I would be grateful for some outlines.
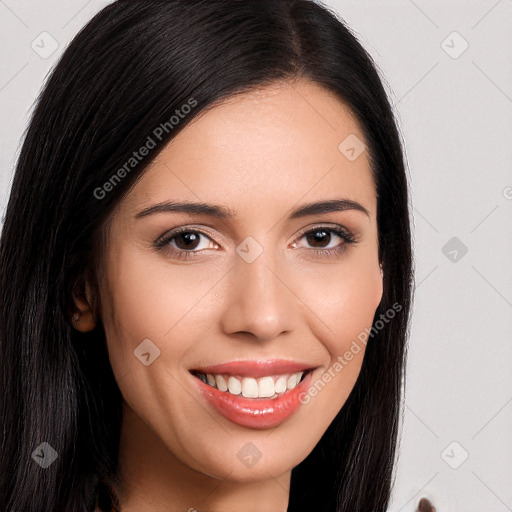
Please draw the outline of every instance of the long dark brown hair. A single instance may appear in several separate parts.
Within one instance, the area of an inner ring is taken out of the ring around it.
[[[376,186],[380,260],[385,274],[383,296],[374,320],[398,303],[402,310],[369,339],[360,375],[348,400],[310,455],[293,470],[288,511],[357,512],[386,510],[391,492],[401,409],[413,275],[406,172],[397,124],[374,62],[341,20],[324,6],[309,0],[119,0],[102,9],[77,35],[62,56],[43,89],[27,131],[15,172],[0,245],[0,366],[2,390],[0,394],[1,447],[0,510],[8,512],[93,512],[97,493],[101,491],[101,506],[110,507],[105,489],[115,487],[122,398],[109,363],[103,326],[85,334],[72,329],[73,291],[81,288],[86,276],[98,285],[102,258],[102,235],[113,210],[149,166],[154,155],[204,109],[229,96],[280,81],[307,78],[333,92],[349,107],[363,128]],[[160,125],[168,122],[151,154],[115,183],[104,196],[98,192]],[[45,441],[54,448],[59,457],[46,470],[33,461],[32,451]],[[168,120],[192,98],[197,104],[174,127]]]

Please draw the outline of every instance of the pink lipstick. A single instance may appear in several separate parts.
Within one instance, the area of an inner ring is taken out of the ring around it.
[[[300,406],[299,395],[309,387],[313,368],[307,364],[282,360],[267,360],[263,361],[240,361],[200,367],[190,371],[194,377],[200,394],[213,409],[232,422],[248,428],[259,429],[274,428],[291,416]]]

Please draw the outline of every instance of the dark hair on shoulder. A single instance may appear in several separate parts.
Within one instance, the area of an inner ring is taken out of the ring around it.
[[[0,243],[0,367],[2,390],[0,397],[1,445],[0,510],[8,512],[93,512],[98,491],[102,508],[112,507],[107,491],[118,484],[116,473],[122,398],[110,367],[102,325],[85,334],[72,328],[73,293],[82,293],[86,276],[98,285],[102,276],[103,235],[115,208],[142,175],[153,157],[146,159],[113,184],[112,177],[158,126],[165,125],[153,156],[202,111],[235,94],[277,82],[308,79],[333,92],[355,115],[365,136],[377,192],[379,249],[384,275],[384,293],[374,320],[395,306],[396,316],[369,338],[361,372],[350,397],[310,455],[293,470],[288,511],[357,512],[386,510],[390,496],[399,429],[413,274],[406,168],[396,120],[374,62],[344,23],[324,5],[308,0],[117,0],[103,9],[80,31],[62,55],[38,99],[17,164]],[[46,470],[34,462],[31,453],[43,442],[49,442],[59,456]],[[171,129],[165,123],[192,99],[195,107]]]

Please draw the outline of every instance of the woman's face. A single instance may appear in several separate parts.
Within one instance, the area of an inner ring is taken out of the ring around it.
[[[320,86],[303,81],[272,86],[231,98],[196,118],[164,149],[122,203],[112,222],[105,263],[107,278],[101,290],[104,307],[102,313],[112,367],[125,402],[122,437],[142,457],[153,452],[155,465],[183,468],[233,482],[250,482],[285,474],[309,454],[345,402],[358,377],[365,349],[353,350],[358,334],[370,328],[383,292],[379,266],[375,192],[367,152],[362,147],[363,133],[342,103]],[[210,206],[189,211],[169,205],[203,203]],[[337,200],[331,207],[313,205]],[[332,378],[321,380],[327,371]],[[316,384],[317,392],[307,392]]]

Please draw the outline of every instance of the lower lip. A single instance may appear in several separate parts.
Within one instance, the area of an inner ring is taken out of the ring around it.
[[[276,427],[290,417],[298,408],[301,403],[298,396],[307,389],[311,381],[311,370],[297,387],[274,399],[249,399],[239,395],[234,395],[228,392],[222,392],[195,377],[200,393],[215,410],[230,421],[244,427],[255,429],[267,429]]]

